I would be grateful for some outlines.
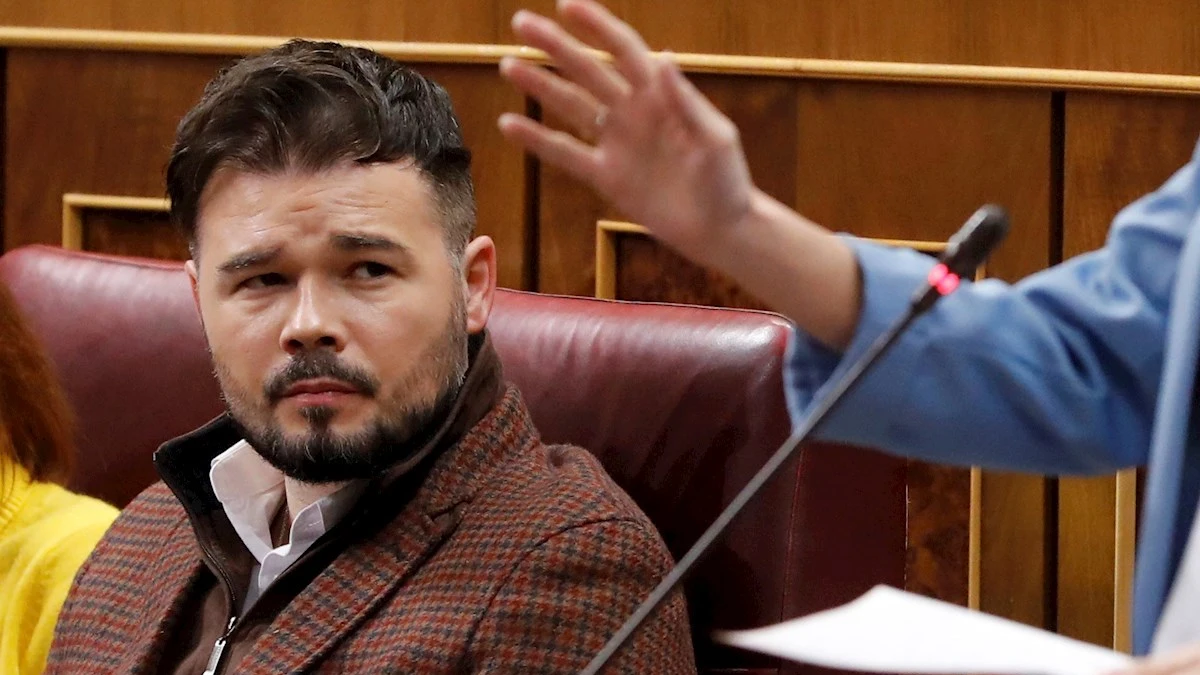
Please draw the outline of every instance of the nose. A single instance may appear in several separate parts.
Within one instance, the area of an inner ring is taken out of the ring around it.
[[[297,284],[295,295],[295,304],[280,335],[280,346],[290,355],[306,350],[325,348],[340,352],[344,348],[346,343],[344,331],[337,302],[329,291],[322,288],[318,281],[306,279]]]

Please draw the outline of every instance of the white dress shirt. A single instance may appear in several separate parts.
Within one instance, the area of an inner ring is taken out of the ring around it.
[[[252,571],[248,592],[242,611],[251,606],[268,586],[272,583],[320,537],[348,513],[362,493],[366,481],[351,482],[336,492],[322,498],[293,515],[288,542],[273,548],[270,525],[285,496],[283,475],[258,455],[244,439],[211,460],[210,480],[215,493],[236,532],[258,563]]]
[[[1173,581],[1152,641],[1151,654],[1158,655],[1200,643],[1200,512],[1193,522],[1185,548]]]

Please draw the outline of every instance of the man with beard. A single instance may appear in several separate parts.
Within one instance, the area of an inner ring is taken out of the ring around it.
[[[172,215],[188,237],[192,256],[187,268],[228,413],[159,449],[154,461],[162,479],[127,507],[82,571],[61,616],[50,660],[51,673],[574,672],[581,668],[673,564],[650,522],[584,450],[542,445],[516,389],[505,385],[486,330],[496,282],[496,252],[489,237],[472,238],[475,217],[469,158],[447,95],[439,86],[371,51],[297,40],[220,73],[180,124],[167,173]],[[615,672],[691,673],[695,671],[683,599],[678,596],[656,615],[617,661]]]

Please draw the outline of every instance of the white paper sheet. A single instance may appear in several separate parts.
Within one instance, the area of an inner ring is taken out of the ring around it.
[[[950,674],[984,673],[999,675],[1102,675],[1130,664],[1130,656],[1022,624],[884,586],[878,586],[857,599],[842,606],[765,628],[719,632],[715,637],[719,642],[796,661],[829,667],[872,672]]]

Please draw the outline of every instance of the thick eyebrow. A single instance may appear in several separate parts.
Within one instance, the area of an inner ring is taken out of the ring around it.
[[[351,252],[364,250],[393,251],[406,254],[410,251],[405,245],[382,236],[359,234],[343,234],[332,235],[333,244],[339,250],[345,252]]]
[[[276,259],[281,251],[281,247],[277,246],[267,249],[258,249],[246,251],[233,256],[220,265],[217,269],[218,273],[227,274],[240,272],[268,264]]]

